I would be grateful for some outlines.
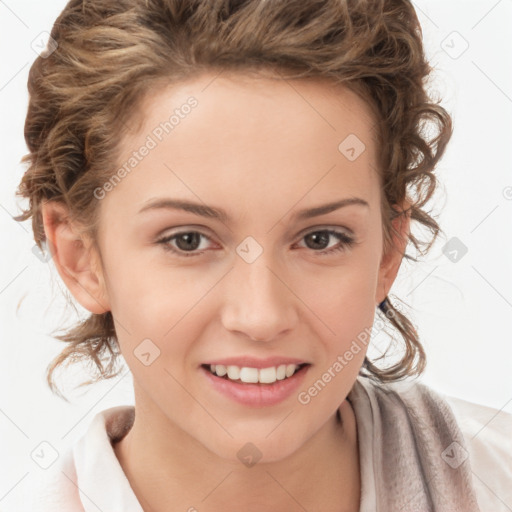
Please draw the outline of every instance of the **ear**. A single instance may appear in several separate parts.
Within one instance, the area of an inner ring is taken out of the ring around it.
[[[100,314],[110,310],[103,276],[97,255],[90,239],[81,236],[69,221],[69,213],[67,207],[64,203],[55,201],[47,201],[42,204],[42,216],[48,247],[60,276],[76,300],[85,308],[93,313]]]
[[[378,282],[375,299],[378,306],[386,297],[394,282],[399,270],[407,244],[410,231],[410,204],[406,201],[402,205],[395,208],[399,211],[403,211],[403,213],[393,219],[392,224],[399,235],[392,233],[392,246],[387,252],[382,255],[378,277]]]

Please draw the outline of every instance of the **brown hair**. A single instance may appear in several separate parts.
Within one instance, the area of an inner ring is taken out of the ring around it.
[[[31,217],[35,241],[41,250],[45,237],[40,205],[47,200],[61,201],[68,207],[71,221],[81,225],[97,247],[98,200],[93,193],[116,170],[119,140],[126,132],[126,120],[134,118],[144,96],[160,85],[178,83],[204,71],[274,72],[287,78],[324,78],[354,90],[374,109],[377,119],[379,174],[381,180],[384,251],[392,249],[393,217],[406,214],[432,232],[431,241],[420,241],[410,232],[409,239],[422,256],[428,251],[442,229],[424,208],[436,189],[437,181],[433,172],[452,134],[451,115],[427,95],[426,86],[431,70],[423,51],[421,27],[410,0],[125,0],[70,0],[52,27],[51,36],[58,45],[54,52],[39,56],[30,68],[28,83],[29,103],[24,132],[29,152],[20,161],[30,163],[15,194],[29,199],[29,208],[15,219],[23,221]],[[60,364],[83,360],[93,363],[98,376],[82,385],[118,375],[115,366],[119,350],[111,312],[92,314],[56,339],[69,343],[47,368],[47,381],[54,392],[53,372]],[[422,373],[427,360],[413,324],[387,299],[380,307],[387,324],[399,332],[406,347],[400,362],[382,370],[366,357],[360,372],[383,383]],[[406,211],[393,208],[407,199],[411,205]],[[405,253],[404,258],[418,261]]]

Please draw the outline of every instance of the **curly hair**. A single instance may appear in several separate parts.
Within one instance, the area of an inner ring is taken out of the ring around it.
[[[32,219],[34,239],[41,251],[46,240],[41,212],[42,203],[51,200],[66,204],[72,222],[78,223],[96,244],[99,208],[94,190],[108,179],[117,165],[119,141],[126,132],[126,122],[138,116],[143,98],[158,87],[188,80],[205,71],[269,72],[288,78],[323,78],[351,89],[366,101],[375,113],[378,148],[378,169],[383,193],[381,204],[384,250],[392,249],[393,235],[397,233],[391,221],[398,216],[406,214],[429,230],[430,240],[420,240],[410,232],[407,240],[424,256],[442,229],[425,208],[438,186],[434,170],[452,134],[452,119],[445,109],[427,93],[427,82],[432,70],[424,54],[421,26],[410,0],[87,0],[70,0],[56,21],[50,34],[57,48],[38,57],[31,66],[28,80],[29,102],[24,131],[28,152],[20,161],[29,165],[15,194],[29,199],[29,206],[16,220]],[[90,316],[56,338],[68,344],[47,368],[47,382],[54,392],[53,371],[65,362],[92,361],[97,377],[84,384],[118,375],[115,364],[120,354],[111,311]],[[410,320],[387,298],[378,306],[387,326],[403,338],[403,358],[391,367],[380,368],[366,357],[359,373],[384,383],[423,373],[427,360],[417,332]],[[396,210],[406,200],[409,208]],[[417,261],[414,257],[403,254],[406,259]]]

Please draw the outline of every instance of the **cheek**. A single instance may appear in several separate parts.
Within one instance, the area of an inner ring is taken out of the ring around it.
[[[372,323],[375,311],[375,295],[378,279],[378,270],[371,258],[365,256],[360,253],[361,257],[354,258],[346,265],[332,269],[328,272],[318,271],[314,278],[314,287],[309,280],[305,280],[302,295],[304,301],[330,328],[335,336],[342,336],[344,340],[347,335],[353,335],[355,330],[363,328]]]
[[[298,402],[306,407],[310,412],[316,410],[320,414],[331,414],[349,392],[361,368],[370,342],[375,313],[374,299],[376,278],[376,271],[361,267],[350,272],[339,272],[337,278],[317,281],[319,288],[306,301],[321,320],[310,320],[316,325],[320,350],[316,351],[318,364],[313,367],[298,396]]]
[[[191,310],[207,293],[212,284],[202,279],[194,278],[185,270],[165,264],[161,259],[155,260],[145,257],[139,261],[134,257],[123,257],[120,253],[118,258],[111,257],[107,269],[107,285],[109,300],[113,315],[122,326],[121,332],[138,334],[137,336],[161,338]]]
[[[313,291],[310,290],[304,301],[319,318],[310,321],[317,325],[318,343],[323,347],[317,353],[319,363],[311,373],[304,388],[306,399],[319,395],[315,406],[331,410],[339,401],[340,397],[346,396],[362,365],[369,345],[376,310],[374,300],[378,271],[372,267],[371,258],[366,259],[362,256],[357,261],[330,274],[318,273]]]
[[[121,351],[135,378],[150,389],[180,392],[179,387],[175,389],[175,383],[171,374],[180,382],[185,382],[188,370],[189,354],[204,328],[204,320],[207,316],[205,309],[206,301],[202,300],[211,288],[211,284],[203,282],[201,287],[196,280],[185,280],[174,270],[165,275],[153,268],[152,272],[136,273],[130,280],[125,280],[116,290],[115,308],[113,312]],[[155,279],[152,273],[159,273],[159,279]]]

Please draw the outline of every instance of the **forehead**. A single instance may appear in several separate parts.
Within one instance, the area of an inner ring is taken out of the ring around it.
[[[217,74],[205,73],[187,81],[150,90],[141,103],[131,126],[133,130],[120,141],[120,166],[127,163],[132,155],[144,146],[152,147],[139,159],[111,196],[124,194],[135,207],[151,196],[156,197],[167,191],[190,197],[197,196],[205,200],[209,196],[231,203],[238,201],[243,205],[250,201],[272,200],[278,197],[289,207],[307,195],[309,204],[324,198],[326,189],[338,188],[343,196],[364,192],[369,202],[376,200],[376,152],[373,114],[369,105],[353,91],[323,79],[291,80],[278,77],[246,75],[234,72]],[[237,187],[237,197],[233,197],[233,187]]]
[[[221,73],[204,72],[180,83],[167,83],[161,80],[147,90],[134,113],[131,125],[132,131],[122,142],[124,146],[133,145],[134,139],[150,132],[161,123],[169,119],[176,110],[181,121],[186,117],[200,118],[202,126],[195,126],[196,131],[213,127],[204,125],[204,121],[220,121],[213,125],[216,136],[220,136],[234,126],[243,126],[246,131],[262,122],[273,122],[268,127],[268,131],[278,122],[280,127],[286,130],[285,134],[293,132],[292,127],[299,128],[304,137],[312,137],[313,133],[335,136],[335,140],[351,129],[369,144],[374,136],[375,119],[371,106],[360,96],[346,86],[337,84],[326,78],[287,79],[277,75],[225,71]],[[184,108],[192,97],[198,105],[192,109]],[[180,110],[187,110],[184,117]],[[293,121],[300,121],[299,127]]]

